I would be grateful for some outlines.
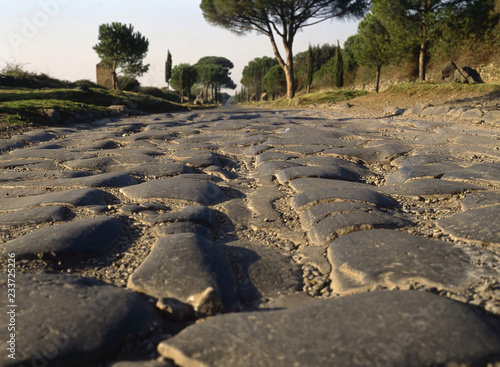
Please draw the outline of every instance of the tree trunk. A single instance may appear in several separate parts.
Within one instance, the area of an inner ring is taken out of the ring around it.
[[[112,74],[112,78],[113,90],[117,90],[119,89],[118,87],[118,83],[117,78],[116,71],[113,71]]]
[[[381,70],[381,66],[377,66],[376,77],[376,93],[380,92],[379,91],[380,78]]]
[[[426,73],[426,67],[427,49],[427,45],[424,41],[424,43],[422,43],[420,47],[419,58],[419,80],[421,81],[425,81]]]
[[[287,85],[287,98],[289,99],[293,99],[295,95],[293,76],[293,68],[292,68],[287,64],[284,70],[285,72],[286,81]]]
[[[295,96],[294,73],[294,65],[292,48],[292,44],[293,43],[289,42],[285,44],[285,48],[287,60],[284,71],[285,71],[285,75],[287,84],[287,98],[292,100]]]
[[[272,31],[270,25],[268,25],[269,32],[267,34],[270,39],[272,45],[273,51],[279,64],[284,70],[287,84],[287,98],[290,99],[294,98],[295,94],[294,76],[293,59],[292,44],[293,46],[293,36],[291,36],[287,39],[283,37],[283,44],[285,49],[286,55],[286,64],[283,59],[276,44],[274,36]]]

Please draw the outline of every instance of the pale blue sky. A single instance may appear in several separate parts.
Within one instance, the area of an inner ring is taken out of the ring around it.
[[[150,64],[150,71],[140,78],[141,85],[164,86],[164,65],[168,49],[171,53],[174,65],[181,63],[195,64],[203,56],[222,56],[231,60],[235,65],[231,75],[239,87],[243,67],[256,57],[273,56],[271,46],[267,37],[254,34],[239,36],[221,28],[211,26],[205,21],[199,8],[200,0],[0,0],[1,9],[0,34],[0,68],[8,61],[14,61],[26,64],[26,69],[37,72],[43,72],[57,78],[70,80],[85,79],[95,80],[95,65],[100,61],[92,47],[97,43],[98,28],[100,24],[115,22],[130,23],[150,41],[150,48],[145,62]],[[294,45],[294,53],[305,51],[310,43],[314,45],[327,43],[334,44],[340,39],[341,46],[349,36],[356,33],[357,22],[332,20],[306,28],[297,35]]]

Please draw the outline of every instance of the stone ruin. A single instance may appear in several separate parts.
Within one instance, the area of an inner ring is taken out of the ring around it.
[[[113,76],[111,71],[106,67],[102,61],[96,65],[96,74],[97,84],[107,89],[113,89]]]
[[[484,83],[480,75],[476,70],[471,68],[467,66],[462,67],[458,67],[453,61],[449,61],[442,69],[441,82],[446,82],[466,84],[468,83],[472,84],[479,83]]]

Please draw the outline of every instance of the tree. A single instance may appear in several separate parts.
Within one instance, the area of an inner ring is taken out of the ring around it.
[[[264,91],[269,94],[273,95],[273,99],[275,99],[276,95],[281,96],[286,89],[286,78],[283,69],[279,65],[275,65],[267,72],[262,81],[262,86]]]
[[[233,0],[202,0],[200,6],[206,20],[210,23],[230,30],[238,34],[244,34],[252,31],[256,31],[269,37],[275,56],[279,64],[284,70],[287,82],[287,96],[290,100],[295,95],[294,74],[293,42],[298,31],[305,27],[314,25],[328,19],[337,18],[358,17],[363,15],[368,5],[368,0]],[[285,52],[285,58],[281,55],[276,41],[277,37],[281,37]]]
[[[389,33],[379,20],[371,13],[367,13],[358,26],[358,33],[353,44],[353,48],[354,56],[358,64],[367,67],[376,69],[376,92],[380,91],[379,90],[381,68],[385,65],[389,63],[394,56],[394,53],[391,47],[391,39]]]
[[[356,34],[357,35],[350,36],[344,43],[344,47],[343,52],[344,60],[346,71],[350,74],[355,73],[357,66],[358,68],[358,63],[355,58],[354,54],[354,50],[356,46],[358,35]]]
[[[211,90],[211,96],[214,103],[217,98],[217,91],[223,88],[232,89],[236,89],[236,85],[230,77],[230,70],[235,66],[228,58],[213,56],[207,56],[200,59],[194,66],[196,68],[198,76],[198,82],[204,85],[205,89],[205,97],[208,101],[208,97],[209,87]]]
[[[393,42],[403,45],[414,46],[418,47],[419,80],[424,81],[426,77],[426,69],[428,61],[428,51],[431,41],[438,38],[437,26],[441,20],[441,16],[442,12],[451,7],[463,7],[476,1],[485,1],[483,0],[380,0],[372,0],[373,5],[372,10],[385,27],[389,31]]]
[[[134,32],[134,28],[131,24],[129,25],[113,22],[113,23],[100,25],[98,38],[99,42],[93,48],[101,59],[104,64],[112,74],[113,78],[113,88],[117,90],[117,75],[122,74],[129,77],[139,77],[149,70],[149,65],[144,65],[143,60],[146,56],[149,46],[149,41],[138,32]]]
[[[310,93],[310,89],[312,85],[313,79],[313,55],[311,45],[309,45],[306,62],[307,71],[306,78],[306,91],[308,95]]]
[[[182,103],[184,96],[185,92],[190,100],[191,89],[197,79],[197,72],[195,68],[191,65],[186,63],[182,63],[174,67],[172,71],[171,83],[172,87],[176,89],[179,93],[179,98]]]
[[[252,93],[258,98],[260,98],[262,91],[262,82],[264,77],[267,73],[273,66],[278,65],[278,63],[275,59],[268,57],[264,57],[260,58],[256,58],[249,62],[247,66],[245,66],[242,73],[242,77],[241,81],[242,85],[246,87],[247,97],[250,97]]]
[[[172,57],[170,51],[168,51],[165,66],[165,80],[167,84],[167,91],[169,90],[170,82],[170,80],[172,76]]]
[[[463,56],[469,54],[472,50],[474,57],[474,62],[478,64],[486,64],[490,62],[492,56],[500,50],[500,0],[484,0],[480,1],[476,1],[464,7],[448,7],[440,16],[440,21],[435,32],[439,35],[438,39],[434,39],[429,48],[430,58],[430,62],[436,62],[441,63],[450,60],[460,61]]]
[[[326,80],[318,78],[318,71],[333,58],[335,54],[336,46],[328,44],[311,46],[312,66],[313,80],[315,80],[317,85],[331,86],[332,83],[328,83]],[[307,83],[309,70],[308,69],[309,47],[308,50],[296,54],[294,58],[294,73],[296,80],[296,86],[297,90],[304,88],[307,90]],[[330,76],[329,79],[333,79]]]
[[[334,82],[336,87],[339,88],[343,86],[344,82],[344,65],[342,55],[342,51],[338,42],[337,48],[335,54],[333,61],[334,75]]]

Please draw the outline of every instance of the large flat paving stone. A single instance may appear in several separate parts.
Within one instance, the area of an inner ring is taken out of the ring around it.
[[[500,183],[500,163],[484,163],[475,165],[445,174],[442,178],[447,180],[462,181],[466,181],[487,183],[498,184]]]
[[[97,156],[97,152],[81,152],[74,150],[65,149],[61,146],[56,144],[52,144],[44,147],[39,146],[31,148],[21,149],[13,151],[7,156],[5,158],[17,159],[22,158],[27,158],[48,159],[60,162],[93,157]]]
[[[168,141],[173,139],[175,138],[172,134],[167,131],[157,130],[151,130],[147,131],[144,131],[136,133],[130,135],[123,140],[127,141],[150,140],[154,140],[156,139],[164,141]]]
[[[118,188],[137,184],[138,180],[127,174],[119,172],[114,172],[112,173],[106,173],[74,178],[62,179],[23,181],[17,181],[13,183],[5,184],[2,186],[9,187],[29,187],[36,186],[59,187],[109,187]]]
[[[471,210],[442,219],[437,222],[438,226],[446,233],[450,234],[454,238],[459,239],[481,245],[500,245],[500,204]]]
[[[302,211],[313,205],[326,202],[347,201],[361,202],[370,203],[380,207],[391,208],[398,207],[399,203],[395,200],[383,194],[371,190],[355,188],[351,189],[345,188],[338,189],[329,187],[321,189],[313,189],[305,191],[293,199],[292,204],[293,208],[298,212]]]
[[[269,150],[259,154],[255,157],[255,165],[258,166],[263,163],[270,161],[284,161],[288,160],[292,158],[297,158],[297,156],[295,155],[290,154],[277,151],[273,150]]]
[[[8,305],[15,311],[15,350],[15,360],[9,358],[6,350],[0,357],[0,364],[7,367],[32,366],[52,366],[56,367],[77,366],[88,366],[103,359],[112,357],[126,341],[133,337],[138,338],[149,333],[150,329],[162,321],[152,307],[140,296],[133,292],[108,285],[98,280],[64,275],[32,274],[17,273],[16,278],[16,302]],[[1,294],[7,294],[7,276],[0,280]],[[0,318],[3,325],[8,325],[11,316],[2,311]]]
[[[158,237],[164,237],[172,234],[187,233],[194,234],[207,238],[205,239],[214,240],[214,235],[211,229],[201,224],[190,222],[173,222],[169,223],[163,223],[155,227],[154,231]]]
[[[6,187],[10,185],[22,186],[37,185],[45,183],[49,180],[68,179],[90,176],[90,173],[81,171],[80,172],[68,171],[60,171],[46,167],[49,169],[23,171],[11,170],[5,170],[0,173],[0,184]]]
[[[73,262],[84,258],[102,255],[121,235],[123,228],[123,224],[119,219],[111,217],[95,217],[57,225],[34,231],[0,245],[0,257],[6,258],[8,253],[14,252],[18,258],[33,257],[38,254],[42,254],[51,255],[59,258],[63,257],[69,261]]]
[[[272,176],[278,171],[291,167],[301,167],[301,165],[297,163],[295,163],[288,161],[269,161],[259,165],[255,170],[255,173],[260,176]]]
[[[349,133],[340,129],[333,129],[329,130],[319,129],[307,126],[291,125],[277,130],[276,129],[277,135],[267,140],[267,144],[278,146],[304,145],[318,145],[335,146],[339,138],[349,135]]]
[[[351,293],[372,290],[382,287],[394,288],[395,286],[408,289],[411,284],[416,282],[441,289],[446,288],[458,289],[467,285],[470,278],[469,273],[471,269],[468,258],[461,250],[447,243],[411,235],[404,232],[386,229],[373,230],[352,233],[341,237],[332,242],[328,249],[328,257],[332,265],[333,270],[331,274],[332,288],[335,292],[344,293]]]
[[[328,216],[336,214],[342,214],[356,212],[360,213],[363,212],[369,213],[377,210],[376,206],[367,203],[355,202],[328,202],[330,203],[319,204],[315,205],[308,209],[300,213],[300,220],[302,227],[305,231],[309,231],[319,222]]]
[[[500,191],[482,191],[480,192],[474,192],[467,195],[461,202],[461,206],[464,211],[467,210],[477,209],[483,207],[500,204]]]
[[[386,182],[387,185],[399,185],[403,184],[408,181],[415,179],[428,178],[438,178],[442,177],[446,173],[454,171],[461,168],[460,166],[454,164],[448,163],[435,163],[426,165],[418,166],[406,166],[401,168],[396,172],[388,176]]]
[[[366,189],[375,191],[379,191],[381,189],[379,187],[359,182],[355,182],[339,180],[309,177],[301,178],[295,179],[289,182],[289,186],[297,192],[297,193],[301,193],[308,190],[313,189],[329,188],[332,189],[349,189],[353,188],[360,189]]]
[[[148,164],[124,169],[123,172],[133,176],[137,176],[145,178],[151,178],[155,179],[159,178],[175,176],[183,174],[189,174],[194,173],[193,169],[183,164],[175,162],[161,162],[154,164]]]
[[[450,181],[442,179],[423,178],[421,179],[412,180],[400,185],[388,186],[383,187],[383,191],[387,193],[406,196],[448,196],[460,193],[469,190],[483,190],[483,188],[474,184],[462,182]]]
[[[98,189],[91,189],[88,188],[84,189],[76,189],[37,195],[17,197],[15,198],[4,198],[0,199],[0,210],[14,210],[47,204],[65,204],[77,206],[100,205],[105,205],[104,196],[104,192]]]
[[[283,295],[301,291],[302,287],[302,279],[300,267],[292,262],[290,256],[282,253],[278,250],[265,247],[245,241],[230,242],[226,249],[231,258],[238,282],[238,295],[240,300],[245,304],[249,306],[277,298]]]
[[[311,229],[308,233],[309,241],[313,244],[319,246],[327,246],[333,240],[338,237],[343,236],[349,233],[357,231],[364,231],[379,228],[384,228],[393,229],[411,226],[412,222],[389,213],[385,213],[380,211],[373,211],[371,212],[355,212],[338,214],[329,216],[322,220]]]
[[[449,362],[463,362],[478,365],[500,351],[500,331],[492,319],[463,304],[445,299],[430,293],[406,291],[383,292],[379,291],[311,303],[283,310],[234,314],[218,316],[189,327],[175,336],[160,343],[158,350],[164,356],[173,360],[179,366],[232,366],[236,367],[265,366],[422,366],[439,365]]]
[[[129,198],[133,200],[145,201],[159,199],[175,199],[197,203],[205,205],[210,205],[222,202],[228,199],[227,195],[216,185],[205,178],[207,177],[195,177],[205,175],[190,175],[187,177],[182,175],[165,179],[149,181],[144,183],[123,188],[120,191]]]
[[[184,208],[179,211],[159,214],[156,218],[155,223],[180,222],[190,222],[200,224],[208,227],[212,227],[215,223],[215,216],[214,211],[209,208],[205,206],[197,205],[191,205]]]
[[[290,167],[281,169],[274,174],[280,184],[285,184],[291,180],[303,177],[316,177],[321,178],[342,180],[351,181],[359,181],[361,177],[357,173],[343,167],[335,166],[326,166],[322,167],[318,166],[298,166],[294,167]]]
[[[372,163],[389,161],[406,153],[412,150],[412,148],[408,146],[400,144],[385,144],[373,147],[351,148],[335,148],[326,150],[322,153],[361,159],[362,161]]]
[[[104,173],[109,172],[113,172],[122,170],[130,166],[144,165],[153,163],[156,159],[146,154],[135,154],[133,155],[115,156],[99,157],[83,159],[79,159],[65,162],[63,165],[70,169],[77,170],[86,170],[99,171]]]
[[[221,165],[220,161],[214,153],[210,151],[186,150],[182,151],[177,151],[173,153],[171,158],[181,162],[190,166],[202,168],[214,165],[220,167]]]
[[[204,237],[189,233],[181,233],[168,236],[158,240],[154,245],[148,257],[138,269],[129,278],[128,287],[137,291],[159,298],[175,298],[184,303],[189,304],[201,315],[212,315],[222,312],[234,311],[237,307],[236,284],[229,260],[223,249]]]
[[[51,222],[63,221],[68,217],[71,212],[68,208],[61,206],[47,206],[43,207],[37,207],[29,209],[20,210],[4,214],[0,214],[0,226],[18,226]]]
[[[335,166],[344,168],[357,174],[361,177],[366,177],[374,175],[369,169],[364,166],[360,164],[349,161],[338,157],[324,156],[312,156],[294,159],[289,160],[292,162],[302,164],[308,166]]]
[[[26,142],[21,140],[5,139],[0,139],[0,153],[8,152],[9,151],[13,149],[20,148],[27,146],[29,144]]]
[[[462,162],[458,158],[445,154],[439,154],[421,154],[413,155],[403,160],[400,166],[402,167],[417,166],[421,166],[429,164],[445,163],[446,164],[459,164]]]

